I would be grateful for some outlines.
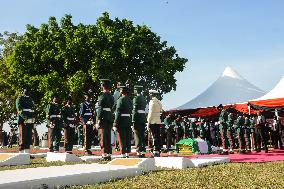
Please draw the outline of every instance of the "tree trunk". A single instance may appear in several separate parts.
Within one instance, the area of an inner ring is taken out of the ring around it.
[[[4,144],[4,139],[3,130],[2,132],[3,128],[3,124],[4,125],[2,121],[0,123],[0,146],[2,146],[3,148]]]
[[[4,124],[1,120],[0,123],[0,131],[4,130],[3,129],[3,126]]]

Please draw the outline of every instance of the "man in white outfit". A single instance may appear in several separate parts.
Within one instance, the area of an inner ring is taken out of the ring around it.
[[[151,132],[153,137],[153,145],[154,149],[152,150],[155,157],[159,157],[160,153],[160,128],[161,120],[160,115],[162,111],[162,106],[161,102],[157,99],[157,96],[158,92],[154,90],[150,90],[149,92],[150,96],[149,109],[147,120],[148,124],[147,125],[147,130]]]

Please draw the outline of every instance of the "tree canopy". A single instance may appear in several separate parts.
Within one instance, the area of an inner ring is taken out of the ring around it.
[[[22,37],[16,33],[14,33],[4,32],[2,35],[0,32],[0,69],[1,67],[0,76],[0,130],[2,130],[4,122],[8,122],[12,123],[15,119],[15,100],[17,95],[15,90],[12,89],[11,84],[10,86],[7,79],[9,76],[9,71],[7,67],[7,63],[5,57],[6,57],[10,56],[14,49],[16,44],[17,43],[22,40]]]
[[[144,25],[134,25],[133,22],[126,19],[110,18],[107,12],[97,19],[96,25],[85,25],[81,23],[75,25],[72,21],[71,15],[65,15],[58,23],[55,17],[50,17],[48,23],[41,24],[38,28],[31,25],[27,25],[26,30],[21,39],[15,44],[11,52],[4,56],[4,62],[7,69],[7,75],[0,78],[0,83],[7,83],[11,90],[19,93],[21,86],[26,84],[32,91],[32,95],[37,106],[38,119],[43,121],[44,115],[44,107],[50,102],[50,98],[55,92],[59,94],[61,99],[65,99],[71,92],[74,97],[76,108],[82,100],[83,93],[91,88],[95,96],[99,94],[100,90],[99,78],[106,78],[124,83],[128,80],[131,88],[136,84],[144,86],[144,91],[151,89],[155,89],[164,94],[176,89],[176,84],[175,73],[183,71],[187,59],[179,57],[174,47],[168,47],[166,41],[161,41],[161,38],[148,27]]]

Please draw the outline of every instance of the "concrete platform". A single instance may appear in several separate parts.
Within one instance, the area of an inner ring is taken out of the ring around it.
[[[193,165],[195,166],[193,167],[202,167],[211,165],[215,165],[220,164],[229,163],[230,161],[229,157],[212,157],[208,158],[194,158],[190,159],[192,164]]]
[[[192,159],[184,157],[155,157],[155,165],[158,167],[167,168],[171,168],[180,169],[196,167],[201,167],[216,164],[221,164],[230,162],[230,159],[227,157],[216,157],[218,158],[213,157],[199,158],[192,158]]]
[[[0,166],[4,166],[17,165],[25,165],[30,164],[30,154],[28,153],[0,153]]]
[[[83,156],[79,158],[83,160],[83,161],[90,162],[96,162],[100,161],[102,157],[100,156]]]
[[[100,156],[92,155],[90,156],[83,156],[79,157],[84,161],[91,162],[96,162],[100,161],[102,157]],[[117,158],[121,158],[123,156],[121,155],[111,155],[111,158],[112,160]]]
[[[62,153],[47,152],[46,161],[49,162],[57,161],[68,162],[80,162],[83,160],[74,154]]]
[[[140,168],[142,171],[147,172],[156,170],[155,158],[117,158],[108,163],[110,165],[116,165],[127,166],[129,167],[134,166]]]
[[[36,153],[35,154],[31,154],[29,155],[33,158],[45,158],[47,155],[47,153]]]
[[[135,176],[151,170],[149,169],[155,168],[154,158],[144,158],[134,165],[130,165],[126,166],[120,164],[116,165],[110,162],[110,164],[82,164],[48,167],[32,168],[24,169],[1,171],[0,184],[0,188],[7,189],[20,189],[41,188],[44,186],[50,188],[55,188],[63,186],[72,185],[79,185],[94,184],[108,181],[116,179]]]

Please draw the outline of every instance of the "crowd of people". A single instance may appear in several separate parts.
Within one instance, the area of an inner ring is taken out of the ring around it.
[[[247,115],[234,113],[230,113],[221,106],[219,106],[221,112],[219,117],[203,119],[190,118],[190,116],[183,116],[176,114],[168,114],[164,121],[166,135],[162,138],[165,138],[167,149],[170,149],[170,147],[181,139],[186,138],[198,138],[198,137],[210,142],[212,145],[220,148],[220,153],[223,154],[234,153],[237,148],[239,153],[249,153],[253,150],[259,152],[263,149],[267,154],[268,150],[268,142],[271,141],[271,145],[276,149],[280,148],[283,149],[284,135],[284,127],[277,115],[271,120],[266,119],[260,112],[255,115]]]
[[[81,104],[79,113],[75,112],[72,102],[72,97],[70,96],[66,99],[59,99],[59,95],[55,94],[52,97],[51,102],[46,109],[46,114],[48,131],[49,149],[52,152],[59,152],[60,141],[62,137],[62,131],[64,131],[64,145],[66,153],[72,153],[73,145],[82,144],[86,154],[92,155],[91,146],[98,144],[101,146],[102,159],[110,160],[113,150],[116,149],[120,151],[122,157],[128,157],[131,150],[131,141],[134,140],[138,157],[145,157],[146,146],[150,146],[153,156],[159,156],[162,150],[170,152],[178,141],[185,138],[201,138],[210,142],[213,146],[220,147],[220,153],[225,154],[234,153],[235,149],[239,149],[239,153],[249,153],[253,150],[260,152],[263,148],[264,152],[268,152],[268,140],[272,138],[274,148],[283,148],[283,134],[284,130],[280,120],[279,116],[275,116],[272,122],[268,122],[263,115],[250,116],[241,114],[229,113],[222,105],[218,106],[220,113],[219,117],[201,119],[191,118],[191,115],[184,116],[167,112],[163,112],[161,102],[157,99],[158,92],[154,90],[149,91],[150,96],[149,109],[147,113],[145,111],[147,103],[145,98],[142,93],[144,87],[140,86],[134,86],[134,96],[131,100],[129,96],[130,92],[128,86],[122,86],[119,82],[113,94],[111,91],[111,81],[107,79],[101,79],[101,94],[94,100],[89,92],[84,95],[85,99]],[[20,152],[29,152],[32,136],[32,131],[34,127],[34,104],[32,99],[29,95],[29,90],[25,88],[22,95],[16,100],[16,106],[18,113],[19,135],[19,140]]]
[[[119,84],[113,95],[111,92],[111,82],[107,79],[101,79],[101,93],[96,100],[92,100],[91,93],[86,93],[84,102],[81,103],[78,115],[74,109],[71,96],[64,100],[64,104],[60,104],[59,94],[52,95],[51,103],[47,106],[46,111],[47,125],[48,129],[49,149],[52,152],[59,152],[60,141],[62,134],[62,130],[64,130],[64,145],[66,153],[72,153],[73,146],[75,143],[75,138],[76,128],[81,125],[84,137],[83,144],[86,154],[92,154],[91,147],[94,141],[96,135],[101,145],[102,158],[110,161],[112,152],[111,135],[114,131],[122,157],[128,157],[131,150],[131,146],[132,130],[134,133],[138,157],[145,157],[145,144],[144,139],[145,129],[151,132],[153,140],[153,147],[152,152],[154,156],[159,156],[160,152],[159,138],[161,121],[160,116],[162,109],[161,103],[156,97],[158,92],[154,90],[149,91],[150,96],[149,109],[147,116],[145,111],[146,105],[146,99],[142,94],[142,86],[134,86],[134,98],[131,100],[129,96],[130,91],[128,86],[122,86]],[[19,151],[25,153],[29,152],[34,124],[35,111],[34,103],[28,89],[24,87],[23,95],[16,99],[16,106],[18,113],[19,135]],[[95,129],[98,134],[93,134]],[[93,101],[97,102],[94,106]]]

